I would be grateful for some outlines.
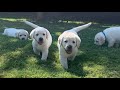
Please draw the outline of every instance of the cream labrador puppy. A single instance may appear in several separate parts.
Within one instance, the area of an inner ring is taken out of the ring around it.
[[[27,31],[23,29],[9,28],[5,28],[4,32],[1,34],[6,35],[12,37],[17,37],[21,40],[27,40],[29,36],[29,35],[28,31]]]
[[[52,41],[52,37],[50,33],[46,28],[42,27],[39,26],[32,23],[28,21],[24,21],[26,24],[34,28],[36,28],[32,30],[30,34],[30,37],[33,39],[32,44],[33,49],[34,53],[39,55],[42,54],[41,60],[42,60],[46,61],[48,56],[49,50],[50,45],[51,47]]]
[[[108,28],[103,31],[96,34],[94,40],[94,44],[99,45],[103,45],[105,42],[106,40],[108,43],[108,47],[110,47],[114,46],[115,43],[117,46],[118,47],[120,43],[120,27],[111,27],[109,28]]]
[[[77,33],[78,32],[90,26],[92,24],[90,23],[84,25],[77,27],[76,27],[70,30],[68,30],[64,32],[58,37],[58,41],[57,45],[59,50],[59,57],[61,65],[66,69],[68,69],[68,66],[67,59],[70,60],[74,60],[74,58],[75,58],[78,51],[79,45],[80,47],[81,40]]]

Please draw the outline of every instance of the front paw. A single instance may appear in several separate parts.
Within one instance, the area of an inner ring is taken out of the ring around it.
[[[68,65],[62,67],[65,69],[68,69]]]
[[[47,61],[47,58],[41,58],[42,61]]]

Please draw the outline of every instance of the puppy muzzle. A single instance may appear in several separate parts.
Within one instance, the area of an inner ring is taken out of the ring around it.
[[[40,45],[44,44],[43,43],[43,38],[39,38],[38,43]]]
[[[71,54],[72,52],[72,46],[70,45],[68,46],[67,47],[65,50],[67,54]]]
[[[25,38],[20,39],[23,40],[25,40]]]

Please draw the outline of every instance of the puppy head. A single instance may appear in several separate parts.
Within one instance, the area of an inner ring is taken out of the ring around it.
[[[100,32],[96,34],[94,40],[94,44],[99,45],[103,45],[105,42],[105,36],[101,33],[103,32]]]
[[[36,43],[37,41],[39,45],[42,45],[48,38],[48,34],[47,29],[46,29],[42,27],[39,27],[35,28],[35,29],[31,31],[30,36],[31,38],[36,40]]]
[[[17,37],[21,40],[27,40],[29,36],[29,33],[25,30],[21,29],[17,34]]]
[[[69,32],[70,33],[65,33],[58,39],[59,43],[65,50],[67,54],[71,54],[74,50],[75,48],[79,48],[81,41],[81,40],[76,34]]]

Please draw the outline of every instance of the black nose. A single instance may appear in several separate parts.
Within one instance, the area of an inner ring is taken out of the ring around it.
[[[22,38],[22,40],[25,40],[25,38]]]
[[[43,38],[39,38],[39,41],[43,41]]]
[[[72,46],[70,45],[66,47],[69,49],[72,49]]]

